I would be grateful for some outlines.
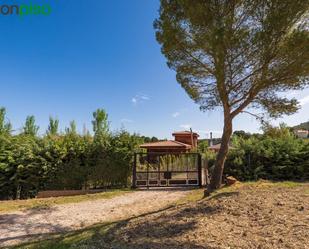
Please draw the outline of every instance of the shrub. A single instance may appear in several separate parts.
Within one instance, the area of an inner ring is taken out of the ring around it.
[[[58,134],[58,121],[50,118],[50,125],[45,136],[42,137],[36,136],[37,128],[34,117],[27,118],[26,127],[31,127],[23,130],[30,130],[34,132],[24,132],[19,135],[14,135],[10,134],[10,126],[4,123],[5,110],[1,109],[0,122],[0,154],[0,199],[23,199],[36,196],[37,192],[41,190],[56,190],[111,187],[120,187],[127,186],[131,174],[133,153],[139,144],[143,142],[142,138],[135,134],[131,134],[123,130],[113,133],[110,132],[108,126],[107,115],[104,110],[99,109],[93,114],[94,118],[94,137],[87,132],[83,135],[77,134],[75,122],[72,121],[64,134]]]
[[[260,178],[274,180],[309,180],[309,143],[305,140],[296,138],[285,126],[278,129],[272,128],[264,133],[264,136],[260,137],[251,137],[247,139],[240,137],[235,137],[233,141],[233,145],[235,149],[231,150],[227,159],[225,173],[233,176],[241,180],[256,180]]]

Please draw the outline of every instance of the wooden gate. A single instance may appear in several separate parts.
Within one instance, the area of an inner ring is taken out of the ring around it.
[[[134,158],[132,185],[133,188],[140,187],[157,187],[180,186],[202,186],[201,173],[201,155],[197,153],[170,154],[162,153],[152,153],[135,153]]]

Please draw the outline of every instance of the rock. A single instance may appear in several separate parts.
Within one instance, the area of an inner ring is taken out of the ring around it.
[[[304,206],[300,206],[299,208],[298,206],[298,211],[303,211],[304,210]]]
[[[229,186],[235,184],[237,181],[237,179],[231,176],[228,176],[226,179],[226,184]]]

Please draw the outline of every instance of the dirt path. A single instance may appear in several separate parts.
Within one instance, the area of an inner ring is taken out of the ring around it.
[[[101,248],[152,249],[247,249],[309,249],[309,183],[293,187],[279,183],[275,184],[261,182],[253,184],[242,184],[229,188],[225,191],[196,202],[191,202],[157,213],[138,218],[117,226],[110,230],[101,241],[96,240],[95,245],[99,244]],[[109,240],[105,238],[113,238]]]
[[[60,205],[58,205],[44,209],[35,209],[23,211],[16,211],[0,215],[0,247],[17,244],[28,240],[34,237],[39,237],[47,233],[51,233],[67,231],[79,229],[96,223],[109,222],[128,218],[161,209],[170,205],[187,194],[188,190],[178,189],[180,190],[170,190],[149,190],[132,192],[111,199],[107,199]]]

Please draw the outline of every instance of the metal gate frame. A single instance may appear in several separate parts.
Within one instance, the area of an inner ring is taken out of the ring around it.
[[[147,177],[146,184],[140,187],[147,187],[145,188],[156,187],[178,187],[176,186],[182,187],[186,186],[187,187],[191,187],[195,186],[198,187],[202,187],[202,165],[201,154],[199,153],[168,153],[152,152],[144,153],[138,152],[140,153],[134,153],[133,171],[132,184],[132,188],[135,188],[139,187],[136,183],[137,183],[137,175],[138,173],[142,173],[147,174]],[[168,169],[164,171],[161,171],[159,166],[158,170],[154,171],[150,171],[149,168],[149,164],[147,161],[147,171],[142,171],[138,172],[137,169],[137,155],[147,155],[148,158],[151,155],[160,155],[164,156],[169,155],[196,155],[197,157],[197,170],[193,170],[173,171]],[[195,184],[188,184],[189,179],[187,177],[187,182],[184,184],[168,184],[171,179],[161,179],[166,181],[168,183],[165,185],[160,185],[162,184],[154,185],[149,184],[149,173],[158,173],[159,177],[158,181],[161,181],[160,176],[161,173],[165,174],[170,173],[168,174],[177,173],[189,173],[196,173],[198,174],[197,183]]]

